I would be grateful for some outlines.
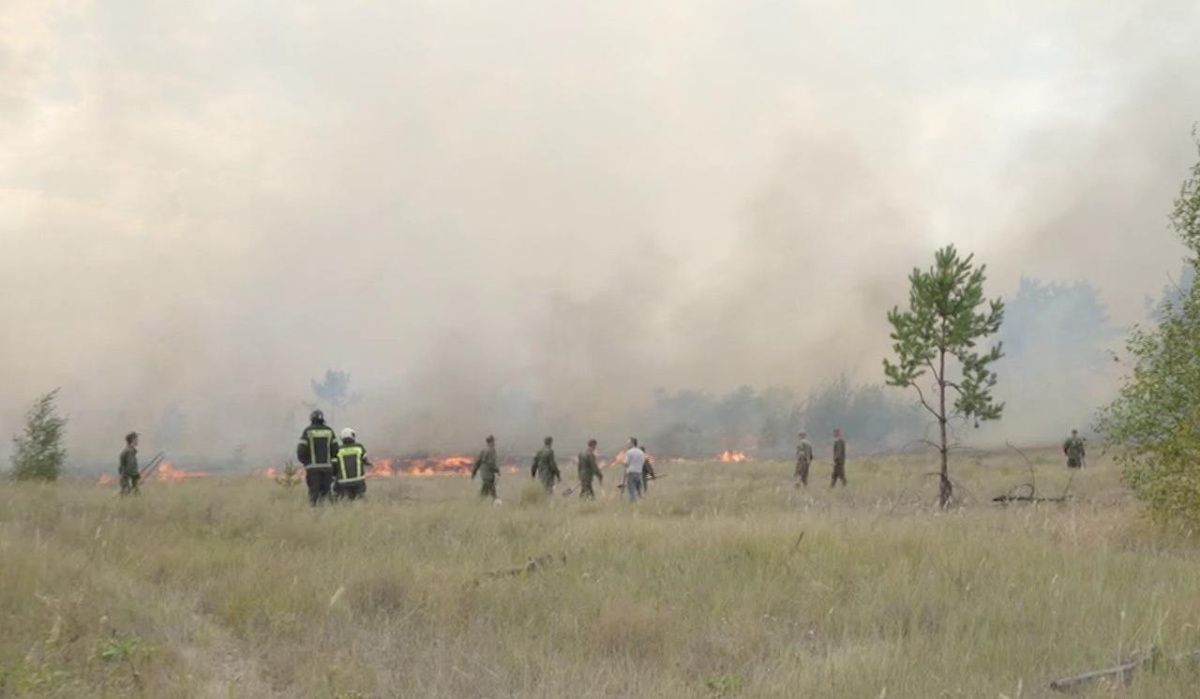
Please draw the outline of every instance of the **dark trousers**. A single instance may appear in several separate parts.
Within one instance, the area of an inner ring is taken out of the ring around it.
[[[481,484],[480,497],[488,497],[494,500],[498,498],[496,487],[496,481],[494,477],[492,478],[483,478]]]
[[[335,483],[333,486],[334,497],[338,500],[344,499],[351,500],[356,500],[365,497],[366,487],[365,481],[357,481],[349,483]]]
[[[320,501],[331,501],[331,489],[333,478],[332,467],[321,468],[308,467],[304,470],[310,504],[316,506]]]
[[[591,480],[586,480],[580,482],[580,499],[595,499],[595,494]]]
[[[120,493],[123,495],[139,493],[140,474],[132,474],[128,475],[122,474],[120,478]]]
[[[835,487],[839,480],[840,480],[843,486],[847,486],[845,471],[845,466],[844,462],[839,462],[835,461],[834,463],[831,483],[831,487]]]

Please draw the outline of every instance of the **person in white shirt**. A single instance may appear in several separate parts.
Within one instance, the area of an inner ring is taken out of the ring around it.
[[[646,454],[638,445],[636,437],[631,437],[628,447],[624,454],[623,463],[625,467],[625,492],[630,502],[635,502],[642,496],[644,489],[644,471],[646,459]]]

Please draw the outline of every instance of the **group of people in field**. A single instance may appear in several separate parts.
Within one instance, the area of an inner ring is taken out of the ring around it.
[[[814,460],[814,452],[805,432],[800,432],[798,445],[796,451],[796,463],[794,475],[796,488],[807,487],[811,465]],[[831,488],[836,486],[839,482],[846,488],[847,482],[845,469],[846,463],[846,442],[840,429],[834,429],[833,434],[833,467],[831,477]]]
[[[366,495],[366,470],[370,465],[365,448],[357,439],[355,430],[345,427],[339,435],[327,425],[322,410],[314,410],[297,443],[297,458],[304,467],[309,502],[313,505],[335,500],[356,500]],[[631,437],[625,449],[614,462],[623,466],[623,480],[618,486],[631,503],[643,498],[649,481],[657,478],[651,459],[636,437]],[[479,477],[481,482],[480,496],[498,502],[496,481],[500,473],[494,435],[489,435],[472,468],[471,479]],[[604,478],[597,456],[597,439],[589,439],[585,449],[577,458],[580,499],[595,499],[594,482],[602,483]],[[531,474],[550,494],[562,478],[553,447],[553,437],[547,436],[532,462]],[[139,434],[131,432],[125,436],[126,445],[119,458],[120,493],[124,495],[138,492],[140,474],[137,453]],[[794,477],[796,488],[807,487],[814,454],[806,432],[799,432]],[[839,483],[846,487],[846,443],[840,428],[833,431],[831,489]],[[1085,442],[1075,429],[1061,446],[1069,468],[1083,468],[1086,456]]]
[[[641,498],[646,490],[648,481],[657,478],[648,454],[635,437],[631,437],[626,448],[615,462],[623,465],[624,473],[622,482],[618,487],[624,490],[626,498],[632,502]],[[496,480],[500,472],[493,434],[486,437],[486,444],[474,463],[471,474],[472,479],[479,477],[481,481],[480,496],[497,502]],[[580,499],[595,499],[594,482],[603,483],[603,476],[596,452],[598,444],[597,439],[589,439],[585,450],[578,455],[577,462]],[[561,482],[562,478],[553,447],[553,437],[548,436],[544,439],[543,446],[534,457],[531,466],[531,477],[539,481],[547,493],[552,493],[555,485]]]

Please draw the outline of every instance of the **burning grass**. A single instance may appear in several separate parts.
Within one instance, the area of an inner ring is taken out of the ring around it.
[[[752,461],[735,470],[716,463],[679,466],[637,506],[622,504],[608,479],[594,504],[557,496],[519,504],[528,474],[499,479],[503,507],[483,506],[465,478],[374,478],[366,502],[311,510],[301,489],[283,489],[263,477],[202,477],[145,484],[141,498],[117,498],[112,489],[79,483],[9,485],[0,491],[0,628],[0,697],[354,696],[963,697],[1042,696],[1049,678],[1107,663],[1154,642],[1170,653],[1200,646],[1200,605],[1194,590],[1200,562],[1193,544],[1149,529],[1139,521],[1110,463],[1098,462],[1075,479],[1072,505],[996,508],[985,499],[1025,477],[1025,465],[998,454],[963,464],[955,475],[973,498],[963,510],[940,513],[924,459],[887,457],[849,463],[850,489],[792,489],[790,464]],[[1178,666],[1139,678],[1123,697],[1194,697],[1197,670]],[[529,574],[474,580],[549,553],[557,563]],[[1039,487],[1058,492],[1069,475],[1057,466],[1038,474]]]

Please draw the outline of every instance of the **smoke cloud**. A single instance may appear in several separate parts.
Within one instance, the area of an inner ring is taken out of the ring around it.
[[[608,446],[639,430],[657,389],[725,392],[742,385],[810,390],[842,376],[877,383],[888,343],[885,310],[905,300],[908,269],[929,263],[934,247],[953,241],[989,264],[989,294],[1013,295],[1025,273],[1048,282],[1092,284],[1116,324],[1130,324],[1178,266],[1183,252],[1166,226],[1166,212],[1195,150],[1188,136],[1200,113],[1200,7],[1188,0],[1105,6],[1089,3],[692,2],[639,3],[337,2],[185,3],[11,0],[0,7],[0,259],[5,390],[0,398],[0,427],[12,434],[36,395],[60,385],[74,462],[111,460],[128,429],[197,458],[268,460],[288,453],[313,399],[308,382],[332,368],[351,372],[353,400],[336,415],[377,451],[467,450],[493,431],[512,452],[550,432],[567,444],[595,435]],[[1049,433],[1068,427],[1045,415]]]

